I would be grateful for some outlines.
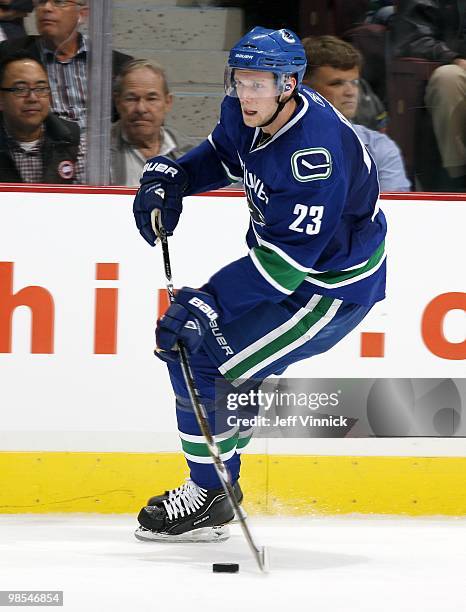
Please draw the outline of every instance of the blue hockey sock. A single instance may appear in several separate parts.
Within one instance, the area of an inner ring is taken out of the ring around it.
[[[195,414],[188,407],[190,401],[178,397],[176,414],[182,446],[190,471],[190,477],[198,486],[208,489],[216,489],[222,486],[209,453],[205,439],[200,430]],[[208,412],[209,424],[215,440],[221,451],[221,458],[229,471],[233,483],[239,478],[240,464],[240,457],[236,451],[238,440],[238,427],[227,427],[224,421],[213,410]]]

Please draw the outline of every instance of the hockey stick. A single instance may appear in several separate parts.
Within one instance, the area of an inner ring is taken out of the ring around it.
[[[265,573],[268,569],[268,565],[265,547],[256,545],[248,526],[245,515],[235,496],[229,472],[220,456],[220,450],[215,441],[209,426],[207,413],[201,401],[200,395],[195,383],[186,348],[182,342],[178,341],[177,345],[180,356],[180,361],[184,379],[196,418],[207,445],[208,450],[221,483],[233,509],[237,516],[244,536],[260,570]],[[168,237],[164,229],[157,221],[157,213],[155,209],[152,213],[152,225],[155,232],[161,241],[164,267],[166,280],[166,287],[171,304],[175,301],[168,241]]]

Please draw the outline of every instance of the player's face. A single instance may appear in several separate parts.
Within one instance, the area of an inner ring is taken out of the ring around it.
[[[131,72],[123,79],[121,93],[115,100],[120,117],[123,130],[131,143],[138,144],[158,136],[161,127],[172,105],[172,97],[166,90],[162,76],[156,74],[148,68],[140,68]]]
[[[235,70],[234,78],[236,86],[236,90],[241,106],[244,124],[250,127],[256,127],[268,121],[276,111],[277,105],[276,99],[278,94],[274,75],[271,73],[259,71]]]
[[[334,68],[330,66],[321,66],[315,70],[311,78],[307,83],[336,107],[347,119],[351,119],[356,115],[358,103],[359,91],[359,69],[356,67],[349,70],[342,70]]]

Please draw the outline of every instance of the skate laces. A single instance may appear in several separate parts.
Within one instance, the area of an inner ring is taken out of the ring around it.
[[[171,499],[180,495],[180,494],[184,490],[187,484],[188,483],[193,481],[188,477],[187,477],[182,485],[176,488],[169,491],[168,494],[168,498]]]
[[[194,482],[188,479],[182,486],[177,489],[177,493],[163,502],[169,521],[175,519],[179,516],[184,517],[193,513],[202,506],[207,496],[207,491],[204,489],[197,486]]]

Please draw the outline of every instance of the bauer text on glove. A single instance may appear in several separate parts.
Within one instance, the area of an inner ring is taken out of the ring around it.
[[[157,156],[147,161],[143,174],[140,180],[140,186],[134,200],[133,211],[137,227],[145,240],[154,247],[157,238],[152,225],[151,213],[155,210],[158,214],[158,221],[163,227],[168,235],[172,234],[178,222],[182,209],[182,198],[188,182],[187,174],[179,164],[164,156]]]
[[[201,345],[212,321],[217,320],[219,310],[212,295],[198,290],[184,287],[177,293],[175,301],[168,309],[164,316],[158,321],[156,330],[157,356],[167,362],[178,360],[177,342],[182,341],[189,353],[195,353]]]

